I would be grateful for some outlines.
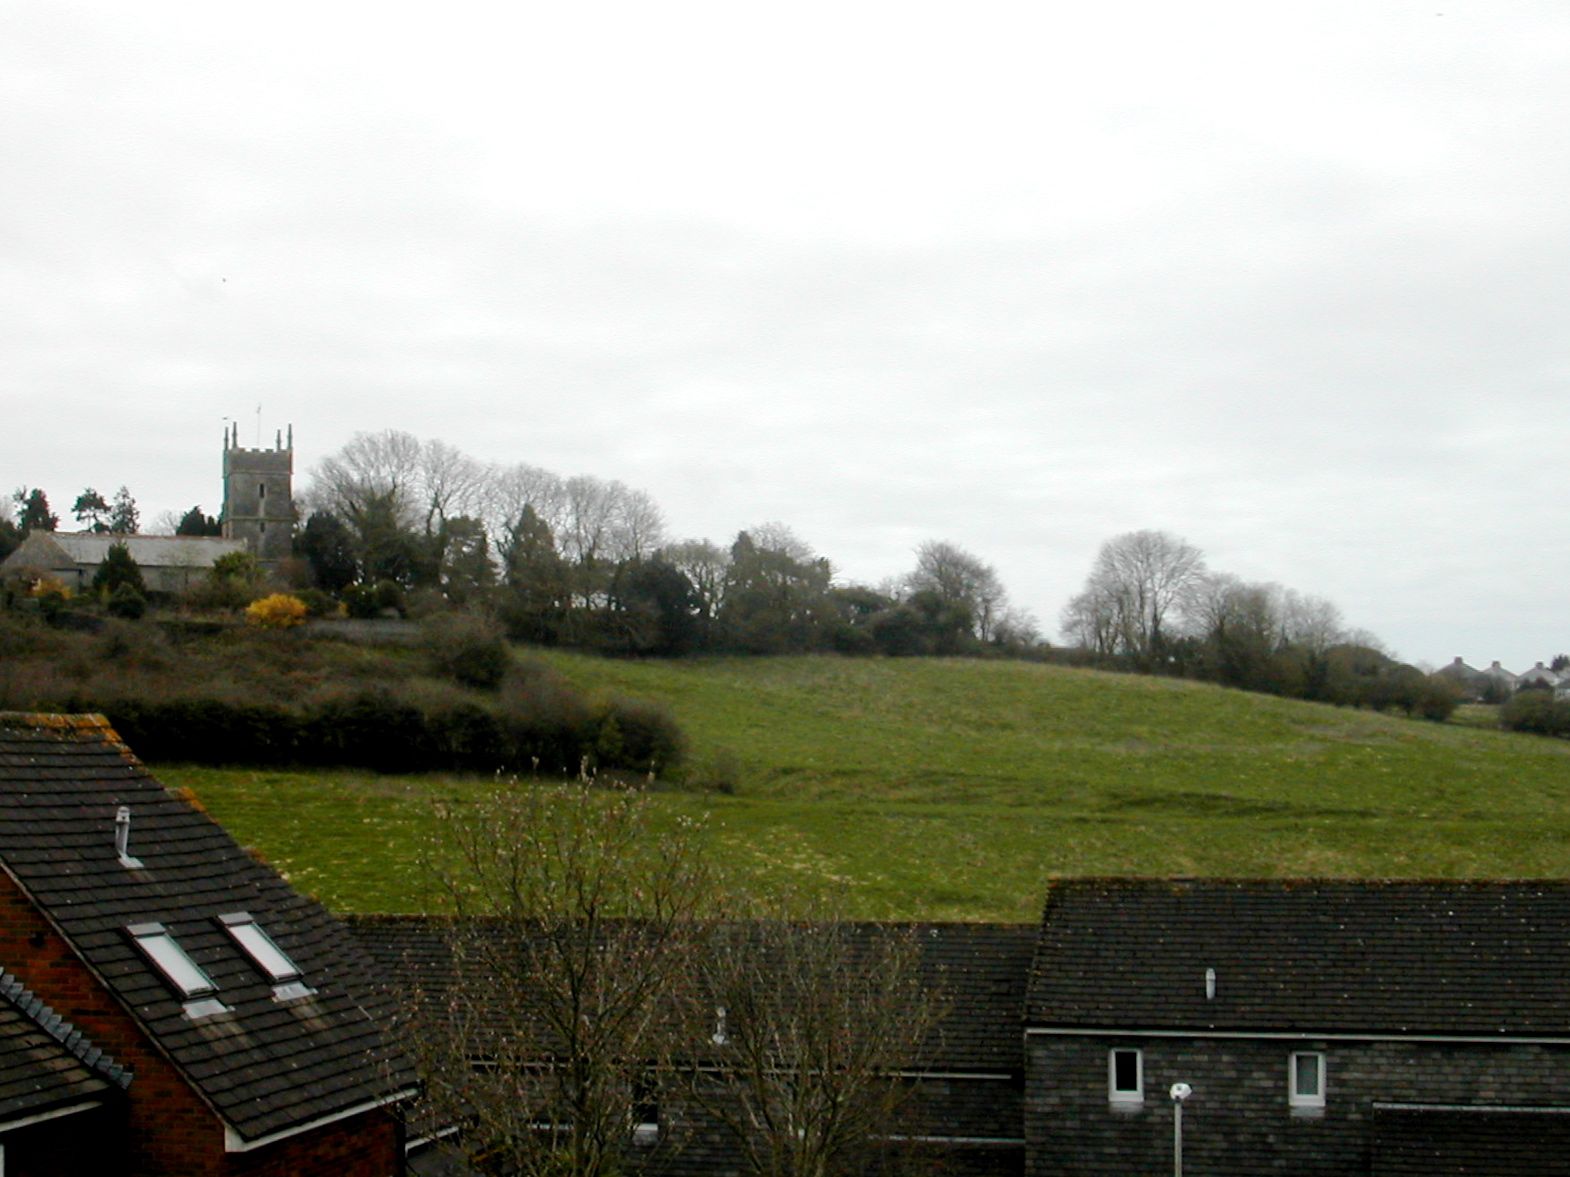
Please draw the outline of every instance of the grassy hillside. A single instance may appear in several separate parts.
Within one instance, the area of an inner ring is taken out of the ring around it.
[[[1064,874],[1570,875],[1570,744],[1455,725],[1435,725],[1182,683],[1018,663],[797,658],[630,664],[553,653],[546,658],[571,682],[591,692],[626,693],[667,701],[692,739],[695,776],[736,775],[736,793],[662,791],[659,804],[670,816],[706,813],[717,852],[750,886],[805,885],[836,893],[853,915],[1034,919],[1045,879]],[[167,783],[191,786],[216,816],[331,904],[367,910],[408,910],[424,903],[410,848],[428,827],[432,797],[457,798],[488,783],[451,778],[381,778],[354,772],[291,774],[158,767]]]

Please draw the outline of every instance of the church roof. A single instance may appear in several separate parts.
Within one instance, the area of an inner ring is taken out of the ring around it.
[[[205,569],[226,554],[247,551],[244,540],[186,536],[120,535],[106,533],[53,533],[33,532],[6,562],[14,566],[38,566],[41,558],[49,558],[44,567],[59,567],[49,549],[50,544],[71,563],[97,568],[114,544],[124,544],[135,562],[143,568],[170,567]],[[35,545],[31,557],[27,559],[29,545]]]

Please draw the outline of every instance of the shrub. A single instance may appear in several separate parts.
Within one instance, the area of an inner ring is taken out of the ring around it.
[[[622,767],[644,772],[661,773],[678,767],[685,756],[685,738],[668,709],[661,703],[625,698],[614,698],[601,709],[594,719],[592,748],[601,767]]]
[[[379,609],[385,611],[389,610],[397,612],[401,616],[406,614],[407,609],[405,591],[395,580],[383,579],[376,582],[373,589]]]
[[[361,765],[385,772],[421,771],[434,766],[425,713],[386,690],[370,689],[328,698],[308,717],[306,747],[310,759],[318,763]]]
[[[320,618],[332,616],[338,612],[339,604],[330,594],[315,588],[302,588],[294,591],[293,595],[305,605],[308,617],[313,618]]]
[[[1550,691],[1520,691],[1500,708],[1499,717],[1500,725],[1510,730],[1530,732],[1546,735],[1570,735],[1570,704],[1556,701]]]
[[[304,624],[308,611],[306,604],[297,597],[287,594],[275,593],[252,602],[245,610],[247,623],[260,628],[278,630],[291,628]]]
[[[397,612],[400,616],[404,614],[406,606],[403,590],[395,581],[381,580],[370,586],[362,582],[348,586],[343,591],[342,596],[345,607],[350,617],[360,619],[374,619],[389,611]]]
[[[105,607],[107,612],[113,617],[130,620],[140,619],[145,613],[147,606],[146,597],[128,582],[121,582],[109,595]]]
[[[448,613],[429,617],[422,624],[422,643],[433,672],[470,687],[492,691],[500,686],[512,662],[510,650],[505,641],[500,626],[492,620],[470,613]]]
[[[64,601],[71,599],[72,595],[70,588],[58,579],[45,575],[41,575],[31,582],[28,594],[31,598],[41,601],[52,599]]]
[[[591,729],[593,717],[584,699],[551,669],[533,661],[520,664],[502,686],[498,712],[516,768],[521,772],[568,775],[577,771],[584,744],[583,733]]]
[[[1461,689],[1444,675],[1432,674],[1427,677],[1418,694],[1417,712],[1422,718],[1435,722],[1444,722],[1449,719],[1460,703]]]
[[[129,587],[145,601],[146,588],[139,566],[132,557],[126,544],[118,542],[110,546],[105,557],[96,570],[92,583],[93,590],[107,601],[122,587]]]
[[[378,617],[381,610],[374,587],[360,583],[347,586],[343,591],[342,598],[345,609],[349,617],[357,619],[372,619]]]
[[[516,757],[502,720],[491,710],[473,701],[460,701],[426,710],[426,722],[433,750],[441,761],[440,767],[458,770],[500,770],[516,767]]]
[[[109,622],[95,641],[95,651],[102,661],[116,664],[117,668],[141,667],[160,669],[168,665],[168,647],[159,630],[151,626],[139,626],[123,620]]]
[[[716,750],[695,767],[688,778],[689,783],[699,789],[733,796],[737,793],[742,779],[742,768],[740,758],[731,748],[721,748]]]
[[[193,588],[189,595],[192,603],[205,608],[237,610],[243,608],[262,594],[262,570],[256,558],[248,552],[231,552],[217,559],[202,582]]]

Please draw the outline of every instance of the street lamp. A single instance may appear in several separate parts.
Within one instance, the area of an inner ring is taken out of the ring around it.
[[[1168,1093],[1174,1105],[1174,1142],[1173,1146],[1174,1164],[1174,1177],[1182,1177],[1183,1170],[1182,1155],[1182,1118],[1183,1104],[1193,1093],[1192,1087],[1186,1083],[1180,1082],[1172,1085]]]

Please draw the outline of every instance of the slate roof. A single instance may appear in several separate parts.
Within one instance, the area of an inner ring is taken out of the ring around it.
[[[322,906],[294,892],[273,870],[251,858],[197,806],[162,787],[100,718],[0,714],[0,862],[204,1099],[243,1139],[252,1140],[389,1098],[413,1084],[407,1064],[383,1042],[379,1024],[388,1012],[347,932]],[[230,1011],[196,1019],[187,1015],[182,998],[133,944],[127,927],[160,922],[218,986],[216,996]],[[274,984],[239,948],[216,917],[247,911],[298,966],[311,996],[275,1001]],[[120,805],[131,809],[129,852],[141,868],[122,865],[115,844],[115,814]]]
[[[1025,1015],[1028,1026],[1333,1034],[1570,1037],[1570,881],[1139,880],[1083,879],[1057,882],[1047,898]],[[1216,970],[1216,997],[1206,999],[1205,970]]]
[[[923,984],[942,993],[947,1009],[929,1050],[919,1051],[921,1065],[927,1070],[1014,1073],[1023,1070],[1021,1021],[1027,975],[1037,931],[1033,925],[856,923],[848,925],[850,945],[869,944],[882,935],[913,933],[919,948],[919,966]],[[451,981],[451,958],[447,943],[452,921],[438,917],[361,915],[344,918],[376,964],[381,975],[415,985],[433,1001],[440,1001]]]
[[[101,1102],[107,1095],[128,1086],[133,1076],[40,1000],[9,972],[0,971],[0,1130],[14,1122],[53,1111],[59,1112],[79,1104]]]
[[[109,548],[118,543],[124,544],[135,561],[142,568],[175,568],[208,569],[219,558],[230,553],[248,551],[245,541],[215,537],[130,535],[82,532],[33,532],[6,561],[7,565],[25,567],[44,562],[51,567],[60,567],[59,558],[62,554],[69,563],[95,568],[106,558]]]
[[[1570,1177],[1570,1115],[1565,1110],[1519,1109],[1432,1109],[1376,1107],[1371,1164],[1371,1177],[1517,1177],[1528,1173],[1536,1177]]]

